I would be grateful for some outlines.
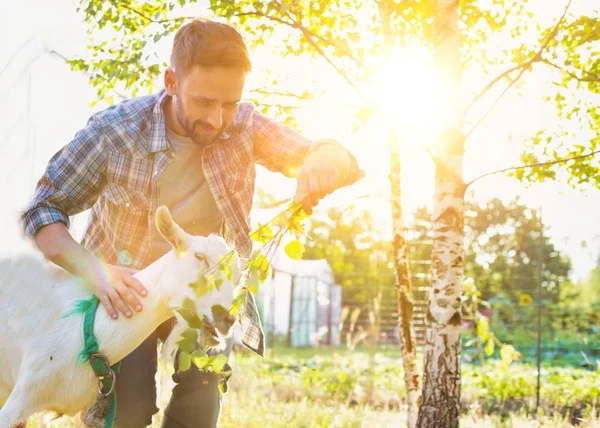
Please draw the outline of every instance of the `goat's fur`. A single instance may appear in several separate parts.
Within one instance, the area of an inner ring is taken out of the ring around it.
[[[88,363],[80,364],[77,357],[83,348],[82,314],[66,316],[78,300],[90,298],[91,293],[82,280],[46,261],[37,252],[30,255],[22,255],[0,260],[0,428],[10,428],[26,421],[31,414],[42,412],[54,412],[71,416],[84,412],[95,403],[97,395],[97,379]],[[196,280],[202,264],[214,265],[230,250],[223,239],[214,235],[207,237],[195,237],[187,234],[173,221],[165,206],[157,210],[156,220],[157,228],[174,249],[135,275],[148,290],[148,296],[141,298],[144,309],[130,318],[121,315],[117,320],[112,320],[101,305],[97,311],[94,330],[102,353],[114,364],[122,359],[137,347],[163,322],[177,314],[174,309],[180,307],[186,296],[195,301],[199,316],[205,315],[212,321],[211,307],[217,304],[229,309],[234,294],[233,285],[241,277],[236,255],[232,282],[225,281],[219,290],[197,299],[188,284]],[[227,336],[232,329],[217,326],[222,336]]]

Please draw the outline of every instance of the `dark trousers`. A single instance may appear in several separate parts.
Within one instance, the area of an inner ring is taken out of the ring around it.
[[[114,428],[139,428],[151,425],[153,415],[158,412],[156,387],[157,357],[158,340],[165,341],[172,328],[173,319],[162,325],[136,349],[122,360],[116,383],[117,401],[117,412]],[[175,383],[169,404],[164,412],[161,428],[216,428],[220,413],[222,397],[218,388],[221,375],[201,372],[193,366],[185,372],[175,372],[172,378]],[[231,338],[224,353],[229,357],[233,342]],[[226,370],[231,368],[226,364]]]

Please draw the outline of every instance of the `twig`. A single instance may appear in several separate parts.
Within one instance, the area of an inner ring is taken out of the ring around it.
[[[339,46],[332,41],[316,34],[312,32],[307,29],[300,23],[294,20],[288,15],[292,22],[287,21],[272,15],[269,15],[259,11],[255,11],[251,12],[244,12],[236,14],[236,16],[252,16],[265,18],[279,23],[301,31],[306,35],[307,33],[311,36],[331,46],[333,46],[341,50],[348,58],[363,68],[366,68],[366,65],[352,54],[349,50],[340,48]]]
[[[511,81],[509,85],[504,90],[496,99],[484,115],[480,117],[473,127],[465,134],[465,138],[472,134],[472,133],[490,113],[502,98],[515,83],[519,80],[530,65],[541,60],[541,54],[555,37],[565,17],[573,0],[569,0],[562,15],[552,31],[544,43],[533,57],[527,62],[519,66],[521,70],[515,79]],[[483,95],[478,95],[478,100]],[[501,80],[502,76],[497,80]]]
[[[600,82],[600,76],[582,69],[581,71],[590,76],[590,78],[580,77],[573,73],[563,68],[549,60],[545,59],[542,59],[542,63],[543,62],[567,74],[580,82]]]
[[[466,184],[466,188],[467,187],[482,178],[492,175],[510,171],[544,166],[548,166],[561,163],[568,162],[568,161],[582,159],[594,156],[600,153],[600,149],[589,153],[561,159],[525,165],[511,167],[487,173],[477,177]]]
[[[290,97],[305,100],[312,100],[314,96],[310,95],[301,95],[288,92],[269,91],[265,89],[260,88],[258,89],[253,89],[248,92],[255,93],[257,93],[265,95],[274,95],[279,96]]]
[[[259,105],[265,107],[274,108],[291,109],[289,110],[297,109],[301,108],[301,106],[295,105],[286,105],[279,103],[274,103],[276,104],[271,103],[261,102],[257,100],[254,101]]]
[[[194,17],[180,17],[169,19],[156,20],[133,8],[129,6],[123,2],[118,2],[118,4],[111,3],[116,7],[120,6],[132,12],[149,21],[149,22],[162,24],[172,22],[176,22],[190,19],[194,19]]]
[[[533,63],[532,59],[527,61],[510,68],[501,73],[493,79],[472,99],[470,103],[466,106],[465,111],[467,111],[471,108],[497,83],[505,77],[517,70],[528,67]]]

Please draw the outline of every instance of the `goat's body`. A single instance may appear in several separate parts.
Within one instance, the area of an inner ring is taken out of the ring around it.
[[[73,312],[78,301],[89,299],[92,294],[83,281],[46,261],[36,252],[0,260],[0,428],[11,428],[25,421],[32,414],[45,411],[72,416],[85,410],[93,404],[97,396],[97,380],[89,364],[80,362],[78,357],[84,346],[82,327],[82,314]],[[216,236],[194,237],[185,233],[172,219],[165,206],[156,211],[157,229],[173,247],[171,251],[135,275],[148,291],[148,296],[142,299],[143,310],[129,318],[121,316],[116,320],[110,318],[103,306],[99,307],[95,315],[94,331],[100,350],[107,358],[110,364],[115,364],[135,349],[163,322],[174,315],[173,308],[182,306],[188,299],[194,303],[201,319],[205,317],[212,323],[211,309],[215,304],[227,309],[233,300],[233,285],[227,280],[219,288],[199,297],[187,285],[197,280],[202,264],[218,267],[229,250],[224,240]],[[220,333],[227,335],[234,320],[224,316]]]
[[[13,390],[36,398],[29,401],[29,414],[45,410],[51,410],[61,414],[73,415],[95,400],[93,385],[95,378],[88,365],[77,365],[77,350],[83,349],[81,314],[63,317],[72,310],[76,301],[89,298],[90,293],[81,280],[47,263],[35,254],[28,254],[13,258],[0,260],[0,341],[2,348],[0,355],[0,407],[4,406]],[[5,415],[0,410],[0,427],[4,428],[14,422],[1,418]]]
[[[88,363],[81,364],[77,357],[83,349],[82,314],[72,313],[77,301],[89,299],[92,294],[83,281],[46,261],[38,253],[0,260],[0,395],[0,428],[11,428],[34,413],[49,411],[72,416],[90,407],[97,398],[97,379]],[[96,312],[94,330],[100,349],[111,364],[117,363],[141,344],[160,324],[174,315],[173,307],[181,306],[183,300],[195,296],[187,284],[196,281],[200,265],[193,252],[188,256],[179,256],[173,250],[134,276],[148,289],[148,296],[142,299],[144,309],[130,318],[122,316],[113,321],[101,305]],[[226,282],[217,290],[195,300],[199,312],[212,320],[210,308],[218,304],[227,309],[233,300],[232,283]],[[215,264],[228,249],[222,238],[208,237],[194,242],[193,248],[205,255]]]

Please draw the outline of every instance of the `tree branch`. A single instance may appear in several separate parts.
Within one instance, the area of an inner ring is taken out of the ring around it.
[[[150,22],[155,23],[163,24],[164,23],[174,22],[191,19],[194,19],[194,17],[179,17],[171,19],[156,20],[148,16],[134,8],[130,7],[126,3],[122,2],[114,2],[118,4],[111,3],[116,7],[120,6],[136,14]]]
[[[585,70],[580,70],[591,77],[580,77],[573,73],[546,59],[542,59],[542,63],[543,62],[567,74],[571,77],[581,82],[600,82],[600,76]]]
[[[529,66],[536,62],[541,60],[541,54],[555,37],[559,30],[560,26],[564,20],[564,19],[573,0],[569,0],[562,15],[552,31],[544,43],[532,58],[515,69],[520,69],[520,71],[516,78],[509,83],[509,84],[497,98],[487,111],[465,135],[465,139],[479,126],[495,107],[502,98],[508,91],[522,76]],[[476,98],[480,99],[493,85],[488,84],[485,90],[479,93]],[[502,79],[503,75],[507,75],[509,73],[505,72],[498,78],[494,79],[494,83]],[[475,103],[473,102],[468,105],[470,107]]]
[[[482,178],[492,175],[510,171],[544,166],[549,166],[561,163],[569,162],[569,161],[582,159],[594,156],[600,153],[600,149],[586,154],[550,161],[543,162],[532,164],[511,167],[487,173],[479,176],[467,183],[465,187],[467,187]]]
[[[270,91],[265,89],[260,88],[256,89],[253,89],[248,92],[255,93],[256,93],[269,96],[272,95],[278,96],[289,97],[298,99],[303,100],[312,100],[314,97],[311,95],[303,95],[295,94],[290,92],[286,92]]]
[[[532,59],[527,61],[510,68],[501,73],[493,79],[472,99],[470,103],[466,106],[465,111],[467,111],[471,108],[497,83],[505,77],[517,70],[528,67],[533,63]]]
[[[332,46],[342,51],[346,57],[361,67],[366,69],[366,65],[352,54],[349,50],[341,48],[332,41],[314,33],[305,28],[302,24],[292,18],[288,15],[292,21],[290,22],[282,19],[275,16],[269,15],[259,11],[255,11],[251,12],[245,12],[236,14],[236,16],[252,16],[265,18],[301,31],[306,34],[306,33],[315,38],[330,46]]]
[[[334,69],[354,90],[368,105],[376,108],[366,95],[363,94],[363,93],[342,69],[337,66],[327,55],[322,49],[311,37],[311,33],[307,31],[304,27],[300,26],[299,28],[303,33],[305,37],[308,42]]]
[[[288,109],[292,110],[301,108],[301,106],[295,105],[282,105],[281,103],[271,104],[273,103],[260,102],[257,100],[255,100],[257,105],[263,106],[264,107],[277,108],[284,109]]]

